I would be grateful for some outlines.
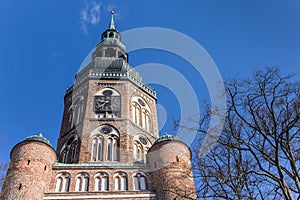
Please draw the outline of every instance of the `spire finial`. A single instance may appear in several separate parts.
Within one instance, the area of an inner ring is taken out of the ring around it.
[[[114,17],[113,19],[114,13],[114,11],[111,11],[111,19],[109,27],[109,29],[114,30],[115,30],[114,21]]]

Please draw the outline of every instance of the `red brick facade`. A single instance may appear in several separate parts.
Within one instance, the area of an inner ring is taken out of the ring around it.
[[[38,141],[33,141],[31,140],[27,141],[25,140],[15,146],[11,152],[11,159],[9,167],[2,190],[2,195],[0,199],[15,200],[23,199],[26,200],[39,200],[43,199],[45,191],[49,188],[49,184],[51,179],[52,171],[52,167],[56,159],[55,151],[48,145]]]
[[[192,176],[190,163],[191,153],[187,146],[172,136],[164,136],[159,139],[157,120],[155,91],[143,84],[140,76],[127,62],[128,58],[124,46],[120,41],[120,35],[114,28],[112,21],[109,29],[102,34],[102,41],[97,47],[93,55],[92,61],[76,75],[76,80],[73,86],[66,91],[64,102],[64,110],[59,138],[55,153],[46,139],[41,136],[36,136],[32,139],[28,139],[16,145],[12,151],[10,165],[3,188],[1,199],[82,199],[138,199],[142,200],[151,199],[176,199],[195,198],[194,183]],[[106,103],[108,107],[104,109]]]

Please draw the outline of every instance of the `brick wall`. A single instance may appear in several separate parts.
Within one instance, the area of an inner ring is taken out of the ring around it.
[[[158,200],[188,199],[196,199],[196,196],[190,161],[191,157],[191,153],[188,147],[183,143],[179,141],[171,141],[167,140],[154,144],[150,149],[147,155],[148,160],[150,164],[151,172],[152,186],[156,195]]]
[[[39,200],[43,199],[44,191],[48,189],[52,172],[52,166],[56,159],[56,155],[54,151],[51,147],[46,144],[40,142],[32,141],[23,141],[14,147],[11,153],[11,159],[10,164],[5,180],[2,190],[2,195],[3,195],[0,199],[11,200],[20,200],[18,199],[27,200]]]

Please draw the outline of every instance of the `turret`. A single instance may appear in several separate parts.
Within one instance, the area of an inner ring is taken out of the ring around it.
[[[9,167],[4,183],[0,199],[5,200],[39,200],[43,199],[44,195],[44,191],[48,189],[51,177],[52,171],[52,166],[56,160],[56,154],[49,141],[40,134],[35,136],[31,136],[27,138],[23,141],[14,146],[11,152],[10,157],[10,163]]]
[[[176,137],[171,135],[164,135],[156,140],[152,147],[148,150],[147,158],[151,169],[152,185],[158,200],[167,200],[183,199],[196,198],[195,191],[194,183],[192,175],[190,160],[191,160],[191,152],[188,146]]]
[[[101,41],[97,46],[95,51],[93,52],[92,57],[93,58],[99,57],[112,58],[117,59],[115,58],[120,58],[128,62],[128,54],[126,53],[126,49],[124,45],[121,42],[121,37],[120,33],[116,30],[114,23],[114,13],[112,10],[111,15],[111,20],[109,26],[109,27],[106,31],[102,33],[101,40]]]

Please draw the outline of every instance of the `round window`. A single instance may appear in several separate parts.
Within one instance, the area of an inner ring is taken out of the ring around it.
[[[139,139],[142,144],[147,145],[148,141],[144,136],[139,136]]]

